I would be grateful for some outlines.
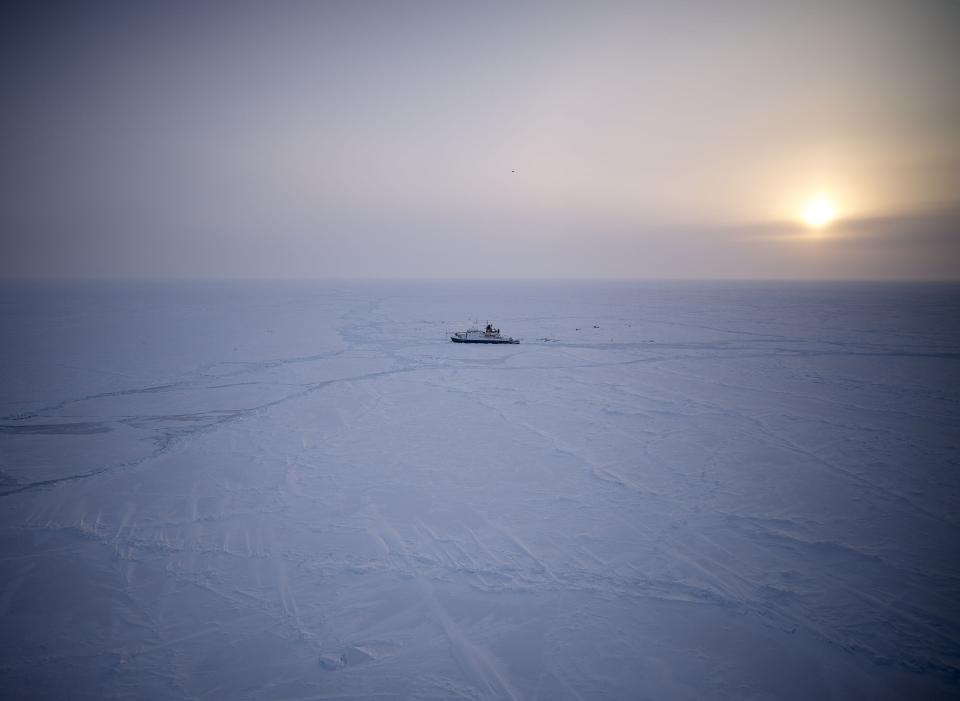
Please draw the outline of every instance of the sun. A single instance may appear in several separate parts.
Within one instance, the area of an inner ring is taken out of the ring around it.
[[[832,201],[824,195],[820,195],[808,202],[802,213],[802,217],[805,223],[814,228],[821,228],[827,225],[836,218],[836,209]]]

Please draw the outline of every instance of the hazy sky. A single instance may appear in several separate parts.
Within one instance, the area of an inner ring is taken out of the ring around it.
[[[95,277],[502,277],[960,278],[960,3],[952,1],[662,2],[391,2],[201,2],[31,3],[0,15],[0,147],[0,275]],[[814,230],[800,220],[807,202],[820,195],[832,201],[838,219]]]

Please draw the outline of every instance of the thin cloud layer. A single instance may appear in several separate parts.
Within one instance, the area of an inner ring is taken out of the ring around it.
[[[547,277],[956,278],[956,244],[951,232],[960,190],[960,70],[951,30],[960,14],[953,2],[878,3],[849,1],[798,5],[738,2],[715,8],[673,4],[345,3],[103,5],[30,9],[3,22],[4,161],[0,164],[0,275],[7,277]],[[837,201],[840,217],[813,246],[806,236],[755,237],[778,220],[792,233],[805,200],[825,191]]]

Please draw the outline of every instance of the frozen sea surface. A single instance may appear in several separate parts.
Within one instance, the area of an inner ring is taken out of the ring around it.
[[[338,699],[934,699],[960,696],[960,287],[934,285],[703,283],[452,283],[4,285],[0,297],[0,691],[3,698]],[[523,340],[517,347],[450,344],[447,336],[476,318]]]

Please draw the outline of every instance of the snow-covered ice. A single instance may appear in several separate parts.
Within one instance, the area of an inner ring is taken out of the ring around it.
[[[368,283],[7,284],[0,289],[0,692],[4,698],[158,698],[679,699],[946,698],[960,696],[960,382],[960,288],[949,285],[768,283]],[[513,347],[450,344],[448,333],[488,319],[522,343]]]

